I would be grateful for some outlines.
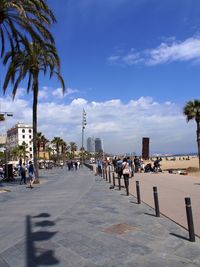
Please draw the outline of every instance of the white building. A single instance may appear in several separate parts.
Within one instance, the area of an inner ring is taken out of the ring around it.
[[[4,152],[5,150],[6,140],[6,136],[4,135],[0,135],[0,152]]]
[[[27,155],[28,159],[32,159],[33,157],[33,141],[32,143],[33,135],[33,130],[31,125],[24,124],[20,123],[19,123],[12,127],[11,129],[7,130],[7,141],[6,143],[8,150],[12,150],[15,147],[22,144],[24,141],[27,145]]]

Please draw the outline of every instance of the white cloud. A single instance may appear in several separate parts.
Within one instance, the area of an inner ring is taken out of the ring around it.
[[[180,61],[199,60],[200,58],[200,37],[191,37],[193,38],[189,38],[182,42],[174,41],[171,43],[162,43],[156,48],[148,51],[147,53],[149,57],[146,62],[148,64],[153,65],[165,63],[167,62]]]
[[[174,37],[173,38],[169,38],[163,42],[158,46],[156,48],[148,49],[139,52],[132,48],[127,53],[123,53],[117,54],[111,56],[107,59],[110,64],[123,65],[133,65],[142,63],[150,66],[155,65],[178,61],[182,62],[185,61],[190,61],[194,62],[199,63],[200,59],[200,36],[195,36],[182,41],[176,41]]]
[[[55,89],[52,93],[53,96],[55,97],[62,98],[64,94],[63,95],[63,91],[62,88],[59,88]]]
[[[133,99],[126,103],[122,103],[120,99],[113,99],[102,102],[93,101],[89,103],[86,99],[80,98],[75,99],[68,104],[62,103],[62,104],[52,101],[39,103],[38,108],[38,130],[43,132],[47,138],[51,140],[55,136],[61,136],[66,142],[75,141],[80,148],[81,140],[81,131],[82,115],[83,107],[86,111],[87,125],[85,131],[85,139],[89,136],[95,136],[103,139],[105,150],[109,152],[136,152],[141,155],[142,137],[150,137],[150,150],[152,153],[157,152],[169,153],[188,152],[196,151],[195,130],[195,122],[190,122],[190,125],[187,124],[185,119],[182,114],[182,109],[175,104],[168,101],[167,100],[163,103],[156,102],[152,97],[143,97],[137,99]],[[10,97],[6,97],[1,100],[3,103],[2,110],[6,110],[13,112],[14,116],[1,123],[1,132],[18,122],[31,123],[32,119],[32,102],[20,98],[13,102]]]
[[[39,101],[45,101],[53,99],[57,99],[59,100],[69,96],[75,94],[79,92],[79,90],[74,88],[67,88],[64,94],[62,88],[58,88],[54,89],[44,86],[39,91]],[[21,95],[22,97],[22,94]]]

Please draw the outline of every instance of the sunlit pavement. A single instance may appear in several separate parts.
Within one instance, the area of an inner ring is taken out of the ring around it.
[[[87,267],[120,266],[160,266],[200,266],[200,243],[198,238],[193,242],[188,241],[188,232],[181,227],[164,217],[157,218],[153,209],[143,203],[139,205],[133,196],[126,196],[125,190],[109,189],[110,184],[84,167],[77,171],[69,172],[64,168],[57,168],[42,171],[42,183],[31,189],[19,184],[5,185],[11,192],[0,194],[1,205],[0,210],[1,215],[0,226],[0,267],[25,267],[48,266],[77,267],[82,266]]]
[[[187,228],[187,223],[185,203],[185,198],[190,196],[191,200],[193,217],[195,231],[200,237],[200,214],[199,210],[200,192],[200,178],[193,177],[185,175],[162,173],[136,173],[133,179],[130,179],[130,192],[136,196],[136,180],[139,180],[140,186],[141,200],[153,207],[155,207],[154,203],[153,192],[153,186],[157,187],[159,201],[160,211],[167,216],[181,225]]]

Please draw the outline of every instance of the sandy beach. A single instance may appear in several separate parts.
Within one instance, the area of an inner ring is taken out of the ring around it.
[[[198,170],[199,162],[199,160],[197,156],[189,156],[189,160],[187,159],[188,157],[186,156],[182,156],[178,157],[171,157],[163,158],[161,162],[161,167],[164,172],[168,172],[169,169],[175,170],[174,171],[175,174],[176,170],[186,170],[189,176],[198,177],[200,177],[200,170]],[[157,158],[152,158],[153,161],[149,161],[145,161],[145,164],[150,163],[148,162],[154,163],[152,162]]]

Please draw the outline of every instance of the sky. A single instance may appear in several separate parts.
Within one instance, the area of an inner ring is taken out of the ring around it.
[[[47,0],[57,19],[57,23],[52,28],[61,62],[61,71],[67,90],[63,96],[58,80],[41,75],[39,81],[38,128],[50,141],[55,136],[59,136],[67,142],[75,141],[80,149],[82,132],[82,114],[84,109],[86,113],[87,125],[84,132],[84,145],[86,148],[86,138],[91,136],[102,138],[105,152],[114,153],[134,152],[139,155],[141,154],[143,137],[150,137],[150,154],[169,153],[188,153],[197,152],[195,121],[187,122],[183,114],[183,108],[187,101],[200,98],[200,0],[65,0]],[[32,94],[26,95],[26,82],[19,86],[14,103],[11,94],[11,85],[5,95],[0,94],[0,110],[13,112],[13,117],[8,117],[5,122],[1,122],[0,134],[4,132],[18,122],[31,123],[32,119]],[[1,85],[5,76],[4,69],[1,73]]]

